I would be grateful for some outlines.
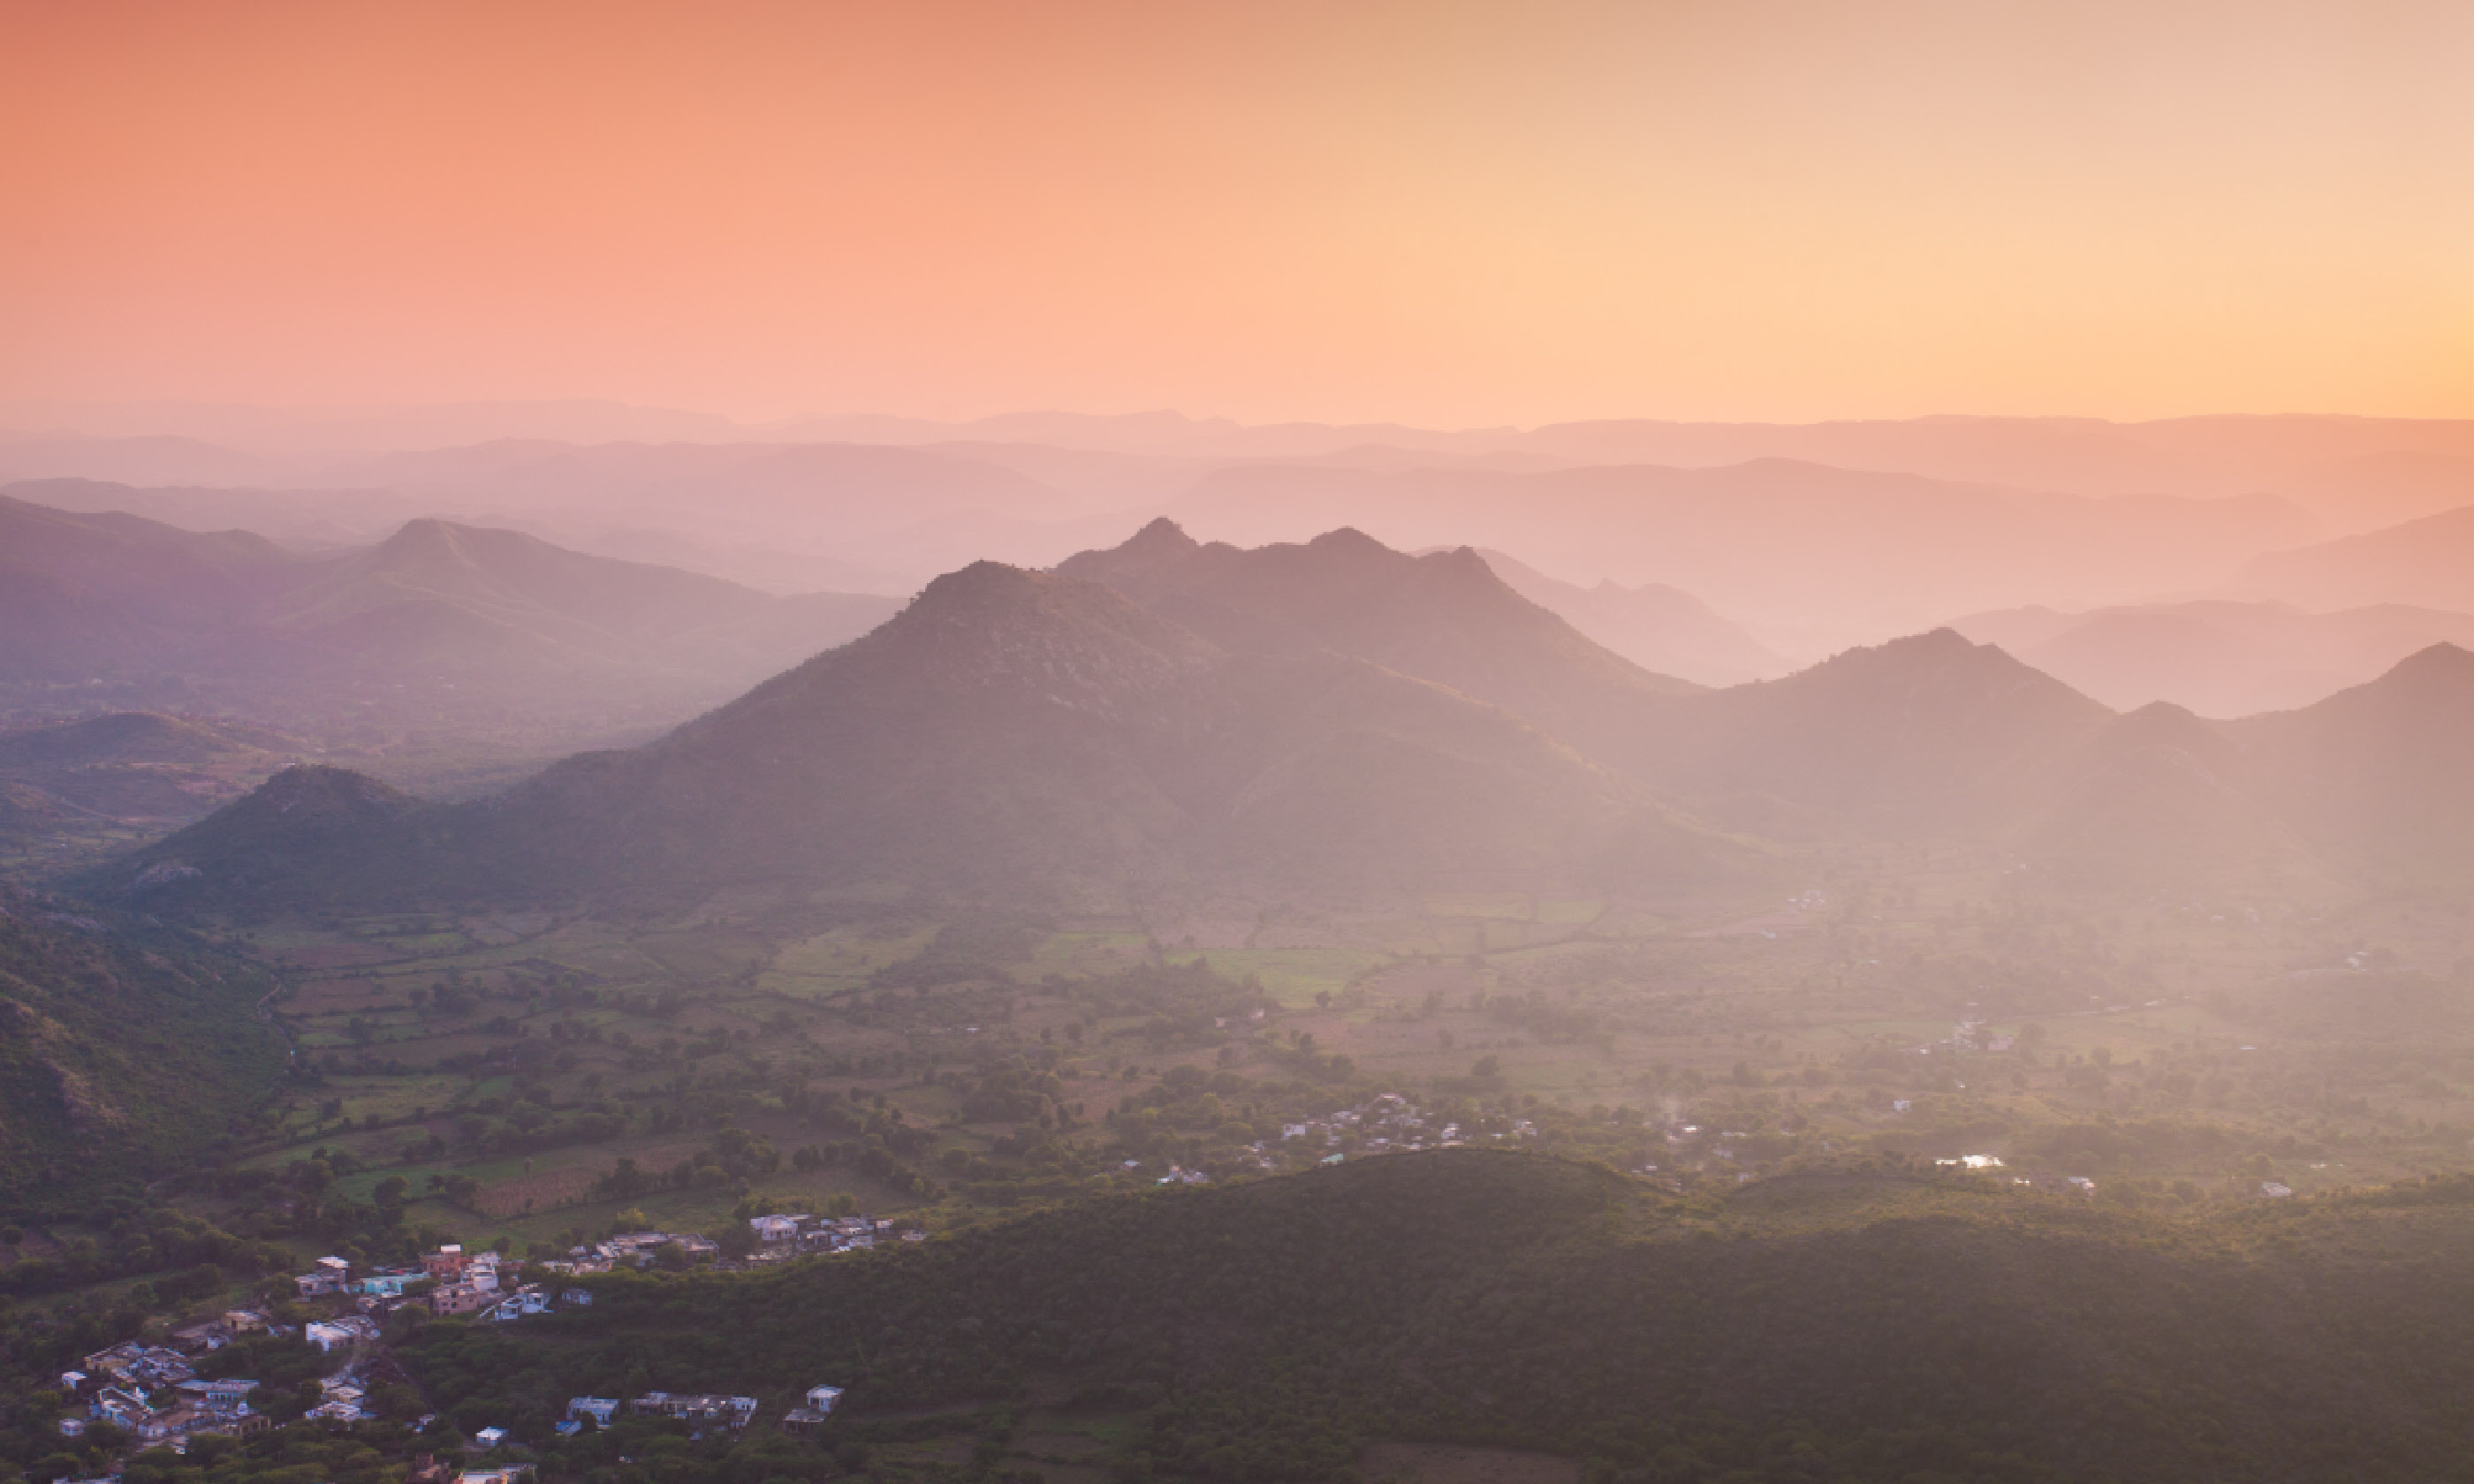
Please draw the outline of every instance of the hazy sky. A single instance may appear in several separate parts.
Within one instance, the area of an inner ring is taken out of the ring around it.
[[[605,396],[761,417],[852,410],[959,416],[1031,406],[1471,424],[1609,416],[1790,419],[1978,411],[2149,416],[2224,410],[2474,415],[2474,4],[2436,4],[1907,3],[1219,3],[303,4],[0,1],[0,397],[172,397],[287,402]]]

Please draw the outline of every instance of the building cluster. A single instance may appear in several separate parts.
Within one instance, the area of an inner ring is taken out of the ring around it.
[[[1337,1150],[1349,1136],[1356,1136],[1359,1155],[1419,1151],[1431,1148],[1458,1147],[1467,1142],[1458,1122],[1436,1125],[1399,1093],[1380,1093],[1358,1107],[1335,1111],[1322,1118],[1283,1124],[1282,1142],[1299,1141]],[[1517,1140],[1535,1133],[1532,1125],[1521,1121],[1506,1133],[1488,1136],[1495,1141]],[[1258,1156],[1268,1156],[1268,1146],[1259,1142],[1251,1147]]]
[[[662,1248],[675,1247],[691,1261],[709,1260],[717,1255],[717,1245],[698,1233],[647,1231],[615,1234],[600,1242],[571,1249],[567,1257],[539,1264],[546,1272],[563,1276],[578,1276],[611,1272],[617,1266],[649,1267]]]
[[[748,1224],[756,1244],[749,1260],[756,1262],[782,1260],[791,1257],[872,1250],[884,1240],[924,1240],[924,1232],[903,1229],[897,1221],[861,1214],[838,1218],[779,1213],[751,1217]]]
[[[424,1256],[418,1267],[381,1267],[362,1272],[341,1257],[321,1258],[312,1270],[294,1279],[302,1295],[351,1301],[357,1313],[315,1322],[306,1327],[305,1338],[324,1352],[361,1345],[377,1338],[377,1320],[399,1308],[416,1304],[438,1316],[504,1321],[551,1312],[560,1304],[589,1304],[591,1294],[571,1286],[554,1295],[540,1281],[521,1281],[519,1268],[492,1251],[467,1252],[460,1244],[446,1244]],[[571,1262],[536,1264],[546,1272],[608,1271],[607,1261],[594,1265]]]
[[[67,1437],[81,1436],[90,1423],[109,1423],[144,1446],[184,1448],[187,1438],[206,1432],[242,1437],[271,1425],[269,1420],[253,1412],[247,1398],[260,1384],[255,1379],[200,1380],[182,1353],[166,1348],[127,1342],[85,1356],[81,1370],[65,1372],[59,1377],[62,1391],[85,1407],[61,1422],[60,1430]]]
[[[560,1433],[572,1435],[589,1422],[598,1427],[609,1427],[623,1413],[635,1416],[683,1422],[701,1432],[709,1427],[740,1432],[754,1421],[759,1401],[747,1396],[651,1391],[623,1402],[618,1398],[577,1397],[570,1400],[565,1420],[557,1426]],[[781,1428],[796,1436],[811,1436],[821,1428],[843,1393],[840,1388],[821,1384],[807,1390],[801,1404],[785,1413]]]

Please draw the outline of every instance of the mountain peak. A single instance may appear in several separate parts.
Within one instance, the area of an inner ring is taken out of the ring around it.
[[[370,776],[335,765],[301,763],[280,770],[243,800],[237,807],[290,814],[360,816],[374,813],[390,818],[399,817],[418,804],[413,797]]]
[[[2443,639],[2429,645],[2398,661],[2377,683],[2391,681],[2408,683],[2459,682],[2474,679],[2474,652]]]
[[[1158,516],[1146,524],[1117,549],[1121,553],[1138,554],[1147,557],[1188,555],[1201,546],[1174,520],[1166,516]]]
[[[1310,549],[1327,553],[1348,552],[1390,556],[1398,555],[1393,549],[1354,527],[1343,526],[1323,533],[1312,539],[1307,544]]]
[[[1171,688],[1219,657],[1212,644],[1097,582],[984,560],[934,579],[895,617],[859,642],[817,657],[673,736],[709,731],[740,712],[806,705],[798,698],[827,694],[858,669],[877,675],[889,695],[987,696],[1031,692],[1068,709],[1111,712]]]

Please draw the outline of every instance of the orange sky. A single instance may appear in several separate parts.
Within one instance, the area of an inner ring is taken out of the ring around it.
[[[1784,419],[1987,411],[2148,416],[2242,409],[2474,417],[2474,7],[2458,3],[1653,3],[1604,5],[1137,0],[1104,4],[119,3],[0,0],[0,398],[179,397],[284,403],[597,395],[759,417],[850,410],[963,416],[1032,406],[1472,424],[1610,416]]]

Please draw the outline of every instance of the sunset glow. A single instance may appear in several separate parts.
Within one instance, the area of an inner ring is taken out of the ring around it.
[[[1611,416],[1796,419],[1969,412],[2146,416],[2290,410],[2434,417],[2474,414],[2474,11],[2445,4],[1318,5],[55,5],[17,2],[0,50],[0,397],[333,402],[598,395],[758,417],[859,410],[965,417],[1026,406],[1474,425]]]

